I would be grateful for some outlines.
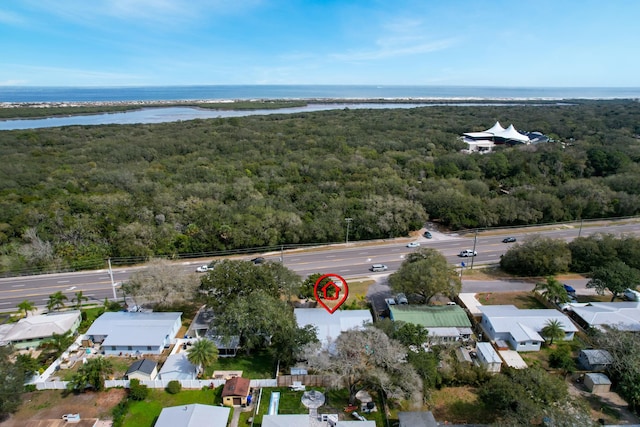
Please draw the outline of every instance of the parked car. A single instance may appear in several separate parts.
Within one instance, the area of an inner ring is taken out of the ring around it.
[[[209,270],[209,266],[207,265],[204,265],[197,267],[195,271],[201,273],[210,271]]]
[[[502,240],[503,243],[511,243],[516,242],[516,238],[514,237],[507,237]]]
[[[432,238],[432,233],[428,232],[430,231],[425,231],[423,235],[425,238],[430,239]]]
[[[263,257],[257,257],[252,259],[251,258],[251,263],[252,262],[256,265],[262,264],[266,262],[266,259]]]
[[[397,304],[400,305],[406,305],[408,304],[408,300],[405,294],[403,293],[398,293],[395,298]]]
[[[415,248],[420,246],[420,243],[416,242],[411,242],[407,244],[407,247],[410,248]]]
[[[627,288],[624,292],[623,294],[624,298],[630,301],[640,301],[640,292],[637,291],[633,289]]]
[[[563,286],[566,292],[571,295],[576,293],[576,291],[572,286],[565,284],[563,284]]]
[[[373,264],[370,269],[373,272],[379,272],[388,270],[388,268],[386,265],[382,264]]]
[[[460,252],[458,256],[461,257],[472,257],[477,256],[477,252],[469,249],[468,249]]]

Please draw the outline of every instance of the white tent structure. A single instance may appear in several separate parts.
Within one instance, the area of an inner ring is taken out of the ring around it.
[[[498,120],[491,128],[481,132],[472,132],[464,133],[462,139],[466,144],[467,142],[469,151],[489,152],[495,145],[504,144],[529,144],[530,140],[529,137],[517,131],[512,123],[508,128],[504,129]]]

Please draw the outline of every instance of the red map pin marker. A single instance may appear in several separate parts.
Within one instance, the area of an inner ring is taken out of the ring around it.
[[[314,288],[314,295],[317,302],[331,314],[332,314],[347,300],[348,294],[348,285],[345,279],[338,275],[334,274],[325,274],[316,281]]]

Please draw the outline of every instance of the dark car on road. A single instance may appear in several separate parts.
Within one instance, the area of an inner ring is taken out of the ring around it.
[[[263,257],[257,257],[252,259],[251,258],[251,263],[252,262],[256,265],[262,264],[266,262],[266,259]]]
[[[502,240],[503,243],[511,243],[516,242],[516,238],[514,237],[507,237]]]
[[[425,231],[423,235],[425,238],[430,239],[432,238],[432,234],[428,231]]]

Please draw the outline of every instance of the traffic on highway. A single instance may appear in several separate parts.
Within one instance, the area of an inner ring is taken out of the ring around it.
[[[600,233],[619,235],[640,235],[640,222],[630,221],[626,222],[605,222],[587,227],[563,225],[559,226],[533,227],[515,230],[493,230],[489,232],[478,232],[461,235],[430,230],[428,239],[423,232],[419,238],[400,238],[387,241],[361,242],[320,247],[309,250],[299,250],[262,254],[258,257],[229,257],[233,259],[244,259],[255,263],[268,261],[281,262],[302,277],[315,273],[333,273],[349,279],[371,276],[387,275],[397,270],[407,255],[423,247],[435,248],[445,255],[451,264],[461,268],[463,262],[465,271],[479,265],[496,264],[500,261],[500,256],[515,244],[524,241],[528,236],[537,235],[569,241],[577,237]],[[0,311],[12,311],[21,301],[28,300],[39,306],[45,305],[50,294],[60,291],[71,300],[75,292],[81,291],[92,300],[116,299],[123,296],[118,290],[120,284],[127,281],[131,273],[147,268],[144,266],[113,269],[111,273],[108,269],[79,272],[5,278],[0,279]],[[198,259],[176,262],[176,268],[182,268],[186,273],[197,274],[196,269],[204,271],[210,260]],[[483,283],[482,291],[501,291],[497,284]],[[373,264],[382,264],[387,268],[372,272]],[[461,256],[462,252],[469,254],[475,251],[477,256]],[[505,240],[512,237],[516,242]],[[463,279],[463,286],[467,286]]]

